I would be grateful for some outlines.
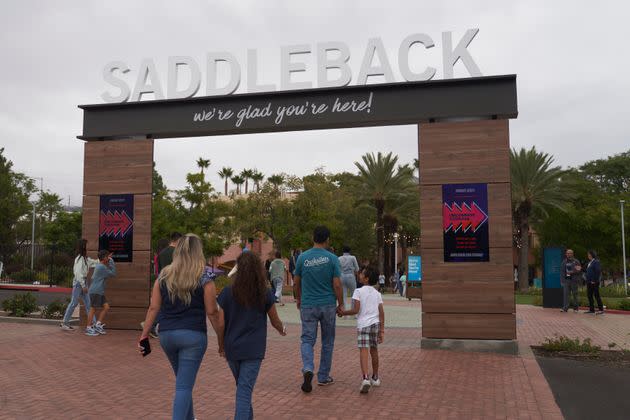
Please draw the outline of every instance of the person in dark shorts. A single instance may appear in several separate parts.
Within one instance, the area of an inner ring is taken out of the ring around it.
[[[88,290],[91,306],[87,320],[93,324],[87,326],[85,334],[89,336],[96,336],[106,334],[103,322],[106,314],[110,307],[105,296],[105,281],[109,278],[116,276],[116,268],[110,252],[107,250],[101,250],[98,254],[99,263],[96,264],[92,277],[90,286]],[[96,323],[93,322],[94,317],[98,308],[99,310]]]

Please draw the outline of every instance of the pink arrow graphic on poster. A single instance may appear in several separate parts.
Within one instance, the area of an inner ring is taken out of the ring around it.
[[[443,203],[443,228],[445,233],[451,230],[455,232],[459,231],[460,229],[465,232],[472,228],[475,233],[488,219],[487,214],[473,201],[471,206],[464,202],[461,206],[454,202],[449,207],[449,203]]]

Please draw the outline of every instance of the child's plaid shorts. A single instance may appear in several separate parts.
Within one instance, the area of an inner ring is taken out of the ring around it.
[[[366,327],[357,330],[358,338],[358,347],[361,348],[377,347],[378,339],[378,335],[380,327],[380,323],[376,323]]]

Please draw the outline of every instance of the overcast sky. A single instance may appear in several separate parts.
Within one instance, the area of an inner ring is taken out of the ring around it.
[[[0,6],[0,145],[17,170],[44,179],[44,188],[57,193],[75,205],[80,204],[83,170],[83,142],[75,138],[82,132],[82,114],[77,104],[102,103],[101,93],[112,88],[102,80],[103,66],[117,59],[129,64],[128,83],[133,85],[142,58],[154,59],[164,85],[167,79],[166,66],[168,56],[184,55],[195,57],[205,75],[205,56],[208,52],[229,51],[240,61],[245,79],[247,48],[258,49],[260,81],[279,84],[280,46],[340,40],[350,46],[354,85],[368,38],[381,36],[398,82],[403,80],[396,63],[399,45],[406,36],[419,32],[429,34],[437,44],[430,50],[415,49],[411,61],[418,72],[428,64],[438,69],[435,79],[442,79],[441,32],[452,31],[455,44],[469,28],[479,28],[479,33],[468,48],[484,76],[517,73],[519,117],[510,124],[511,145],[518,148],[534,146],[555,156],[557,164],[572,166],[630,149],[628,129],[630,80],[628,47],[630,6],[620,1],[446,1],[259,1],[67,1],[20,1],[3,1]],[[418,155],[416,126],[391,127],[161,140],[156,141],[155,161],[169,188],[181,188],[186,172],[194,170],[197,157],[211,158],[210,180],[222,191],[217,172],[223,165],[239,169],[256,167],[267,175],[281,171],[303,175],[322,165],[329,171],[353,170],[353,162],[367,151],[393,151],[406,163]],[[455,77],[469,76],[460,61],[455,68]],[[312,71],[298,79],[317,81]],[[246,83],[241,83],[238,92],[246,92]],[[200,93],[206,92],[203,81]]]

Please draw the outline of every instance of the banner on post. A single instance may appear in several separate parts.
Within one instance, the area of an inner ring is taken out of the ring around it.
[[[99,250],[106,249],[112,252],[112,256],[116,262],[132,262],[133,258],[133,235],[134,205],[134,197],[131,193],[122,195],[100,195],[100,201],[99,224]]]

